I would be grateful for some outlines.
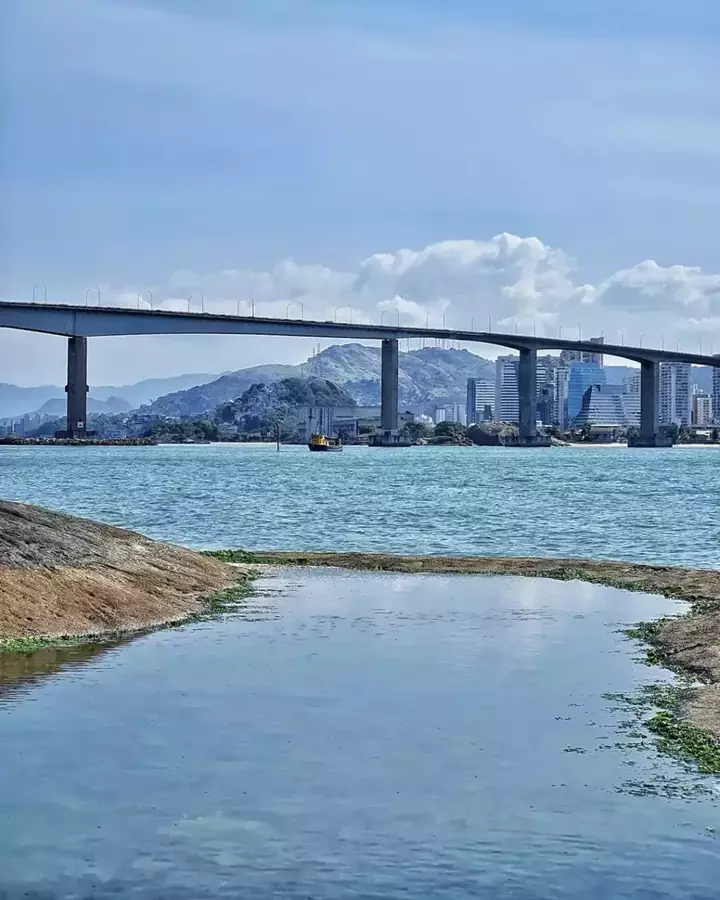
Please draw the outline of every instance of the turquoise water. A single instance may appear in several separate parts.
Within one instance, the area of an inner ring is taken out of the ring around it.
[[[596,586],[514,578],[379,575],[303,570],[265,578],[243,614],[162,632],[120,645],[0,657],[0,898],[41,900],[202,900],[208,898],[315,900],[422,898],[511,900],[715,900],[720,882],[720,809],[717,779],[697,779],[623,731],[624,710],[602,696],[605,691],[627,691],[660,675],[635,661],[635,647],[616,633],[621,623],[677,611],[676,602]],[[168,453],[184,467],[190,455]]]
[[[720,449],[633,450],[609,448],[533,450],[493,448],[415,448],[389,451],[347,447],[342,454],[311,454],[304,448],[215,445],[144,448],[0,448],[0,497],[38,503],[142,531],[148,535],[201,547],[235,547],[301,550],[349,550],[433,554],[476,554],[574,556],[711,567],[720,566]]]

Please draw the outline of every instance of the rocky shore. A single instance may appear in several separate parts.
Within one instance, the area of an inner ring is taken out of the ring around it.
[[[685,721],[720,739],[720,574],[716,571],[573,559],[547,559],[512,557],[427,557],[348,553],[312,553],[224,551],[203,554],[152,540],[129,531],[19,503],[0,502],[0,650],[32,648],[62,637],[88,637],[144,630],[185,620],[209,610],[226,589],[238,591],[238,584],[246,586],[257,566],[329,566],[360,570],[526,576],[582,581],[677,598],[690,604],[690,613],[639,625],[632,633],[649,647],[649,660],[696,679],[694,684],[682,688],[680,712]]]
[[[179,621],[203,610],[208,595],[237,583],[239,572],[221,562],[180,547],[153,541],[135,533],[23,504],[0,501],[0,648],[10,640],[73,635],[83,636],[137,630]]]

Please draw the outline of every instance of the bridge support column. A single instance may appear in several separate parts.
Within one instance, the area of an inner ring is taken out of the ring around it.
[[[397,339],[387,339],[382,341],[381,360],[381,427],[383,431],[398,431],[399,373],[399,348]]]
[[[519,354],[518,377],[519,409],[519,432],[520,444],[533,444],[537,436],[537,351],[533,349],[520,349]]]
[[[629,446],[638,447],[660,447],[671,446],[671,439],[661,432],[659,424],[659,362],[650,360],[643,360],[641,364],[640,379],[640,434],[636,437],[630,437],[628,441]]]
[[[67,395],[67,436],[73,438],[85,437],[87,432],[87,397],[88,393],[87,376],[87,337],[71,337],[68,341],[68,366],[66,391]]]
[[[398,406],[399,402],[399,345],[397,339],[383,339],[381,347],[381,431],[373,435],[372,442],[373,446],[406,446],[407,442],[400,439],[398,428],[399,422]]]

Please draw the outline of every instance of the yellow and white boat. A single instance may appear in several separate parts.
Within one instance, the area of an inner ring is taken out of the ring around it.
[[[332,438],[322,434],[311,434],[308,444],[310,451],[319,452],[333,452],[342,451],[343,447],[340,438]]]

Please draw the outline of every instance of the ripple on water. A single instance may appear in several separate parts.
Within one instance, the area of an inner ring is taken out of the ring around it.
[[[587,557],[715,568],[720,544],[720,481],[717,477],[720,448],[652,450],[598,449],[413,448],[388,452],[350,446],[341,454],[311,454],[301,447],[267,448],[227,444],[193,446],[60,448],[0,447],[0,481],[5,498],[37,503],[141,531],[154,537],[200,547],[241,547],[258,549],[329,550],[431,554],[477,554]]]
[[[0,818],[0,896],[57,898],[133,896],[155,900],[286,897],[612,898],[713,898],[718,884],[716,780],[695,777],[623,727],[624,712],[608,699],[607,692],[627,692],[660,676],[637,661],[634,646],[617,633],[617,624],[674,612],[681,606],[669,600],[585,584],[505,577],[406,575],[302,570],[264,576],[248,611],[146,636],[114,647],[29,654],[24,680],[5,673],[0,702],[0,771],[3,784],[3,814]]]

